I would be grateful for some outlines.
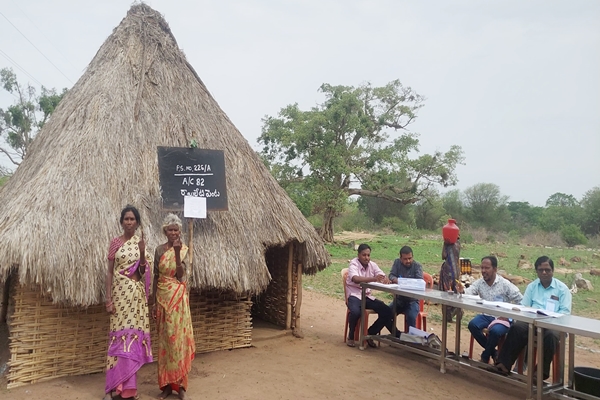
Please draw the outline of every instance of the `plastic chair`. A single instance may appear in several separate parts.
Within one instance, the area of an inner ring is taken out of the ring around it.
[[[420,299],[419,302],[419,312],[416,319],[416,329],[422,329],[423,331],[427,331],[427,320],[428,312],[424,310],[424,300]],[[426,283],[426,288],[433,288],[433,277],[429,274],[423,271],[423,279]],[[404,332],[407,333],[409,328],[406,317],[405,315],[404,324]],[[429,301],[428,304],[429,307]]]
[[[364,325],[363,334],[364,336],[368,335],[369,315],[376,314],[375,311],[368,309],[362,310],[362,314],[361,318],[364,318]],[[341,274],[343,283],[345,302],[347,307],[349,293],[348,295],[346,282],[348,275],[348,268],[341,269]],[[349,325],[350,310],[347,308],[345,324],[344,329],[344,343],[347,341]],[[360,318],[354,330],[354,340],[357,341],[359,340]]]
[[[469,352],[468,354],[470,360],[471,358],[472,360],[473,356],[474,338],[472,334],[471,333],[470,339]],[[499,353],[506,337],[506,334],[500,337],[497,347]],[[488,336],[488,330],[489,329],[485,328],[482,330],[486,337]]]
[[[560,376],[559,378],[560,370],[559,360],[560,346],[560,340],[557,344],[553,357],[551,371],[552,369],[552,382],[556,383],[560,382]],[[524,371],[524,361],[527,349],[526,346],[521,352],[517,360],[517,372],[522,375]],[[531,364],[536,365],[537,361],[537,335],[534,339],[533,359],[536,360]]]

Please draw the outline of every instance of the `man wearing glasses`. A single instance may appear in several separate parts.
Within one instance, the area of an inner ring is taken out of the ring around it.
[[[536,260],[535,267],[538,278],[528,285],[521,303],[525,306],[565,314],[570,314],[571,310],[572,296],[567,285],[553,277],[554,265],[552,260],[545,255]],[[496,365],[489,367],[491,371],[505,375],[509,373],[510,369],[527,343],[528,339],[528,324],[517,320],[509,330],[505,342],[499,353]],[[544,352],[543,379],[549,379],[550,366],[559,338],[557,332],[550,330],[544,330]]]

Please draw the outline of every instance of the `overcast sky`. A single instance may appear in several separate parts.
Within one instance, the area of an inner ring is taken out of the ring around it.
[[[551,1],[351,0],[153,0],[145,2],[163,14],[183,51],[222,108],[255,149],[264,115],[276,115],[280,108],[295,102],[306,109],[324,100],[317,91],[322,83],[355,86],[368,81],[379,87],[397,78],[428,99],[411,129],[420,134],[421,151],[447,150],[454,143],[463,147],[467,164],[458,168],[460,190],[480,182],[496,183],[511,200],[543,205],[550,194],[561,191],[579,198],[588,190],[600,184],[600,0]],[[132,2],[125,0],[0,0],[0,67],[12,67],[22,81],[57,89],[73,87],[106,38],[125,16]],[[0,107],[5,108],[15,99],[2,90]],[[0,164],[8,166],[8,160],[0,158]]]

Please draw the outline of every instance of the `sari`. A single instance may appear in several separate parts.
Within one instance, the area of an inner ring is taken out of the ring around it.
[[[458,279],[460,279],[460,268],[459,264],[460,250],[460,241],[458,240],[453,244],[444,244],[442,254],[442,258],[445,260],[441,267],[439,282],[439,290],[446,291],[452,291],[457,293],[458,289],[456,284]],[[458,309],[451,307],[447,307],[447,317],[446,315],[447,322],[451,322]]]
[[[157,251],[155,262],[155,275],[158,275],[156,299],[157,309],[156,313],[158,337],[158,378],[159,388],[163,391],[169,384],[171,389],[180,392],[180,388],[187,391],[188,383],[188,377],[196,351],[186,283],[179,281],[176,277],[176,261],[174,249],[172,247],[161,254]],[[180,251],[181,260],[185,258],[188,250],[187,246],[183,245]]]
[[[445,260],[441,267],[440,274],[440,280],[439,289],[445,291],[456,291],[456,282],[460,277],[460,268],[459,264],[460,250],[460,242],[458,241],[453,244],[444,245],[442,257]]]
[[[136,234],[125,243],[119,238],[114,238],[111,242],[108,259],[114,261],[114,266],[112,288],[112,298],[115,311],[110,317],[110,327],[106,366],[106,377],[105,394],[114,391],[123,398],[133,397],[137,395],[137,381],[136,372],[146,363],[151,363],[153,359],[150,340],[150,328],[147,301],[151,276],[148,269],[139,282],[131,279],[140,265],[138,243],[141,239]],[[150,267],[151,257],[146,257],[147,264],[146,269]]]

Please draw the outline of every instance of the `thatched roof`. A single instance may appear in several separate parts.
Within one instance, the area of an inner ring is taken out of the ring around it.
[[[282,246],[292,241],[300,241],[304,259],[304,272],[314,273],[329,264],[329,256],[316,232],[273,178],[250,146],[216,102],[178,47],[167,23],[160,14],[143,3],[132,6],[126,16],[101,47],[83,75],[67,94],[35,140],[26,158],[0,193],[0,279],[4,280],[12,266],[17,266],[20,283],[37,284],[57,302],[86,306],[103,301],[109,239],[122,233],[118,222],[120,211],[128,202],[139,208],[150,248],[166,241],[159,228],[166,213],[162,210],[158,174],[157,146],[187,147],[194,138],[200,148],[223,150],[225,155],[229,211],[211,212],[206,220],[196,220],[194,228],[194,267],[192,286],[198,288],[214,288],[242,293],[259,293],[269,284],[270,276],[265,263],[264,252],[268,246]]]

